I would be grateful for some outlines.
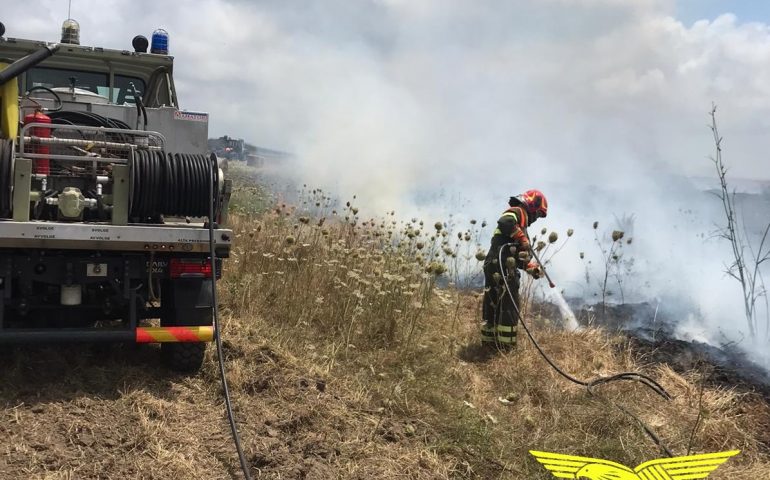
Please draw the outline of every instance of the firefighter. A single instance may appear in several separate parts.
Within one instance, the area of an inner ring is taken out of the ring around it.
[[[481,333],[482,345],[495,346],[500,349],[509,349],[515,346],[518,321],[520,269],[524,270],[537,280],[543,274],[538,263],[531,258],[530,243],[526,228],[540,218],[547,217],[547,198],[538,190],[529,190],[520,195],[510,198],[508,209],[504,211],[498,222],[498,226],[493,235],[490,248],[484,262],[485,287],[482,313],[484,322]],[[511,292],[511,297],[507,294],[502,275],[506,275]],[[498,261],[502,250],[502,269]],[[507,243],[512,246],[503,248]],[[515,306],[511,300],[512,295]]]

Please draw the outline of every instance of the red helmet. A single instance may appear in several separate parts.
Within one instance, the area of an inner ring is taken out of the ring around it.
[[[525,192],[517,197],[524,205],[529,215],[535,217],[531,219],[542,218],[547,216],[548,203],[546,197],[541,191],[534,189]]]

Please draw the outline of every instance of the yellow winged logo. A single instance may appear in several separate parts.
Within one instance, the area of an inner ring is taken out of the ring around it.
[[[554,477],[566,479],[605,480],[688,480],[705,479],[722,464],[733,456],[737,455],[741,451],[734,450],[725,452],[686,456],[652,460],[639,465],[633,470],[621,464],[605,460],[592,458],[537,451],[529,451]]]

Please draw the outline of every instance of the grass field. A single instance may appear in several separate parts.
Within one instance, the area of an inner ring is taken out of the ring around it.
[[[452,288],[452,261],[475,253],[474,226],[448,231],[451,226],[398,220],[394,217],[358,219],[355,203],[337,209],[324,192],[305,188],[291,205],[252,183],[255,173],[242,168],[233,172],[237,182],[231,219],[237,240],[220,286],[226,364],[244,447],[255,476],[275,479],[464,478],[553,479],[527,452],[532,449],[603,458],[632,466],[664,455],[632,418],[610,404],[616,401],[647,423],[676,455],[738,449],[742,451],[709,477],[715,479],[770,479],[770,407],[767,399],[747,386],[718,383],[708,376],[710,365],[684,372],[651,360],[650,352],[634,349],[626,337],[592,328],[568,334],[530,308],[529,319],[545,350],[570,373],[581,378],[638,370],[656,378],[674,397],[668,402],[635,384],[618,383],[599,388],[596,397],[556,375],[523,336],[515,352],[491,354],[478,348],[479,292]],[[0,479],[238,478],[238,463],[227,427],[213,349],[198,376],[179,376],[159,368],[159,349],[152,347],[65,346],[38,348],[5,348],[0,354],[0,399],[2,403]]]

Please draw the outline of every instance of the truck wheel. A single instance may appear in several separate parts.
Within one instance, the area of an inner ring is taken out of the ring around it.
[[[211,305],[211,279],[184,278],[165,282],[161,289],[161,326],[165,327],[176,326],[207,326],[213,324]],[[206,343],[165,343],[161,344],[161,354],[163,363],[172,370],[182,373],[196,373],[200,368],[204,359]]]
[[[182,373],[195,373],[201,368],[204,358],[207,343],[163,343],[161,346],[161,358],[164,364],[172,370]]]

